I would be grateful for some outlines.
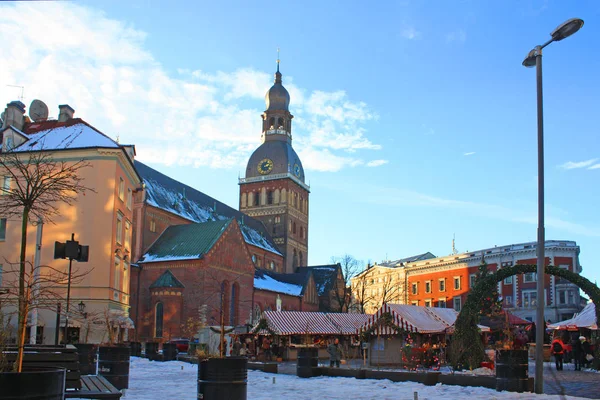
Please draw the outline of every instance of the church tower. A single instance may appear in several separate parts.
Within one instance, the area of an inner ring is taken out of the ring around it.
[[[244,178],[240,178],[240,210],[250,216],[263,222],[285,259],[283,269],[279,272],[293,273],[296,267],[306,266],[308,257],[309,187],[305,182],[305,176],[301,161],[292,146],[292,122],[293,116],[289,111],[290,95],[282,84],[282,75],[279,70],[279,60],[277,60],[277,67],[274,84],[265,94],[266,109],[262,116],[262,143],[252,154],[248,162]]]

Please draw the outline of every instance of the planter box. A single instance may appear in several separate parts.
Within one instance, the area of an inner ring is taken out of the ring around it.
[[[388,379],[394,382],[403,382],[408,381],[421,383],[432,387],[438,383],[438,379],[441,373],[437,372],[412,372],[390,371],[365,370],[365,379]]]
[[[257,370],[262,371],[268,373],[278,373],[278,364],[275,362],[248,362],[247,364],[247,368],[251,370]]]
[[[495,389],[496,387],[496,376],[477,376],[458,374],[442,374],[438,378],[439,383],[446,385],[469,386],[490,388]]]
[[[334,368],[326,367],[321,367],[319,368],[321,375],[325,376],[336,377],[352,377],[358,379],[365,379],[365,369],[360,369]]]

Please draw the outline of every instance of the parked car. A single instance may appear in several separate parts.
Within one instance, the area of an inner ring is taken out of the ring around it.
[[[177,339],[173,339],[168,343],[172,343],[176,344],[177,351],[181,353],[181,352],[185,353],[188,351],[189,347],[190,340],[188,339],[183,338],[179,338]]]

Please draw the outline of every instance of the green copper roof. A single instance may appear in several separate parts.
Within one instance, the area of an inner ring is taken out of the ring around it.
[[[199,259],[211,249],[233,219],[225,219],[227,220],[213,221],[209,222],[171,226],[167,228],[157,240],[151,246],[138,263],[158,262],[182,260]]]
[[[184,288],[184,285],[174,276],[170,270],[166,270],[155,282],[150,285],[150,289],[155,288]]]

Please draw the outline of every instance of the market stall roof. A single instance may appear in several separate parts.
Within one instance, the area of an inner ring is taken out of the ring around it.
[[[319,312],[285,311],[264,311],[262,317],[266,321],[270,329],[277,335],[317,334],[338,334],[341,332],[326,315],[325,313]]]
[[[313,334],[336,335],[355,335],[358,328],[364,324],[372,315],[360,314],[332,313],[314,312],[288,311],[264,311],[261,320],[265,320],[269,328],[277,335],[290,335]],[[253,332],[260,334],[270,334],[266,329],[260,329],[261,321],[254,327]]]
[[[576,314],[573,318],[548,325],[548,328],[556,330],[560,329],[581,328],[585,328],[593,330],[598,330],[598,325],[596,315],[595,304],[590,301],[580,313]]]
[[[420,333],[442,333],[451,331],[459,313],[454,310],[449,308],[426,307],[398,304],[384,304],[382,308],[375,313],[358,331],[365,331],[374,329],[378,334],[385,335],[393,335],[397,333],[394,329],[388,326],[383,326],[379,323],[380,318],[387,312],[391,315],[393,323],[405,330]],[[477,325],[483,331],[489,331],[488,327]]]
[[[343,334],[352,335],[356,334],[356,331],[367,322],[371,316],[370,314],[361,314],[339,313],[327,313],[326,315],[338,328],[340,333]]]

